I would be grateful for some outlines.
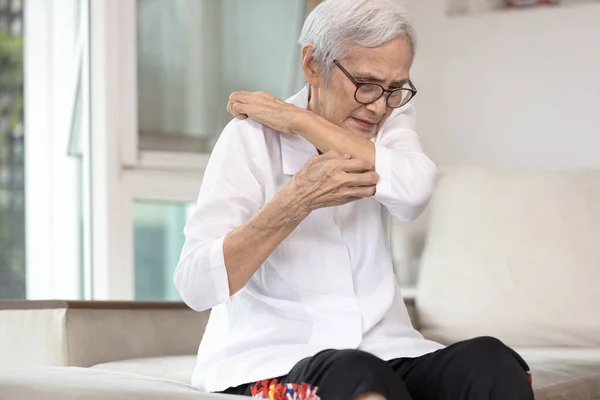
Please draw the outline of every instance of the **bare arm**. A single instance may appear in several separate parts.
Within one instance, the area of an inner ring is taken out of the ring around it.
[[[324,118],[310,111],[297,108],[290,115],[289,121],[292,132],[302,136],[323,152],[333,150],[341,154],[348,154],[355,158],[359,158],[371,163],[369,164],[375,166],[375,145],[368,139],[348,134],[344,129],[328,121]]]
[[[323,153],[333,150],[340,154],[348,154],[353,158],[363,159],[373,166],[375,165],[375,145],[368,139],[350,135],[342,128],[330,122],[324,118],[312,112],[285,102],[267,93],[261,92],[234,92],[230,97],[227,110],[238,119],[243,119],[248,116],[274,129],[287,134],[300,134]]]
[[[289,189],[284,189],[256,215],[239,227],[226,235],[223,244],[223,250],[229,285],[230,295],[234,294],[241,289],[275,249],[302,221],[309,213],[299,209],[297,205],[294,206]]]
[[[381,176],[375,197],[382,204],[399,220],[411,220],[420,214],[430,198],[435,184],[436,170],[435,164],[425,155],[414,128],[414,110],[410,105],[401,112],[392,115],[375,142],[370,140],[349,134],[342,128],[312,112],[282,101],[267,93],[261,92],[252,93],[244,92],[235,92],[230,97],[228,111],[238,119],[250,117],[285,134],[299,134],[323,152],[333,150],[368,162]]]
[[[223,252],[231,296],[242,288],[276,248],[314,209],[344,204],[374,194],[378,176],[363,159],[351,159],[347,156],[341,157],[334,151],[311,159],[298,173],[260,212],[236,229],[226,235],[223,244]]]

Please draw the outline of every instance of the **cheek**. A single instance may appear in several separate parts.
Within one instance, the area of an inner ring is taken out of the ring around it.
[[[360,105],[353,99],[353,93],[349,94],[342,90],[338,89],[329,93],[326,107],[324,108],[327,112],[327,119],[336,124],[341,125]]]

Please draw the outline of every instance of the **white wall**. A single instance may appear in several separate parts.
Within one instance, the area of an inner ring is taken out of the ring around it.
[[[507,11],[449,18],[445,14],[445,0],[401,0],[415,21],[419,35],[417,57],[411,73],[419,92],[414,101],[417,109],[417,127],[426,151],[438,165],[473,165],[491,167],[536,169],[561,169],[600,168],[600,2],[545,9]],[[415,222],[408,224],[395,223],[393,231],[393,255],[402,283],[409,285],[417,281],[417,269],[426,234],[427,212]]]
[[[568,169],[600,167],[600,2],[543,9],[508,11],[450,18],[445,16],[443,0],[404,0],[415,20],[419,32],[420,44],[412,75],[419,91],[416,101],[419,131],[426,150],[439,165],[453,164],[542,169]]]

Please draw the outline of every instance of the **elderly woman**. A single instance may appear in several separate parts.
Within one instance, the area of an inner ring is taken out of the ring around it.
[[[199,195],[197,208],[185,228],[186,240],[174,280],[183,300],[196,311],[213,309],[200,348],[192,384],[199,389],[267,398],[302,393],[299,398],[332,400],[369,399],[533,399],[525,361],[495,338],[481,337],[446,347],[423,338],[412,326],[394,274],[388,240],[388,215],[407,222],[420,214],[432,193],[436,167],[422,151],[414,126],[414,111],[409,102],[416,93],[409,74],[415,50],[415,35],[403,9],[391,0],[327,0],[312,11],[301,32],[302,66],[307,86],[285,103],[265,93],[233,93],[227,109],[237,117],[224,130],[212,154]]]

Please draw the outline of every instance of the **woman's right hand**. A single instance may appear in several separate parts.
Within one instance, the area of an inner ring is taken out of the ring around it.
[[[312,158],[293,178],[280,194],[286,195],[288,202],[294,209],[303,214],[307,214],[314,210],[319,208],[337,206],[374,195],[379,177],[370,163],[361,159],[353,159],[346,155],[340,155],[333,150],[326,153]]]

